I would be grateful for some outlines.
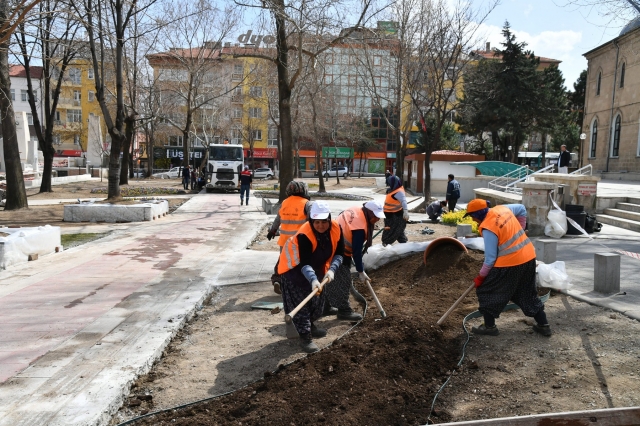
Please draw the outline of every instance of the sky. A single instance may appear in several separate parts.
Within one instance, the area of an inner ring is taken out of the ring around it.
[[[618,35],[622,27],[627,23],[627,19],[611,22],[611,18],[603,17],[595,10],[567,5],[568,0],[502,0],[483,25],[482,32],[486,41],[490,42],[492,47],[501,47],[500,43],[504,40],[501,31],[505,21],[509,21],[517,41],[524,41],[536,55],[561,60],[559,67],[565,78],[565,86],[573,91],[573,84],[578,78],[581,71],[587,68],[587,60],[581,55],[609,41]]]

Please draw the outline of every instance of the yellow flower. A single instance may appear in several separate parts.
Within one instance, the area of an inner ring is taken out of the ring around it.
[[[445,213],[442,216],[442,222],[446,224],[454,225],[461,224],[468,224],[472,225],[472,232],[478,233],[478,224],[473,221],[471,217],[464,217],[466,210],[462,210],[458,211]]]

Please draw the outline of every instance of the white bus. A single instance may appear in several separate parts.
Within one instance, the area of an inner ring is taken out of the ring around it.
[[[211,144],[209,147],[209,156],[206,171],[206,191],[211,192],[215,190],[239,190],[239,177],[243,167],[244,161],[244,154],[242,145],[228,144]]]

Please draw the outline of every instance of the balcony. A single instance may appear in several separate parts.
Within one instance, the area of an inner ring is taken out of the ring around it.
[[[71,98],[59,97],[58,102],[58,107],[63,109],[72,108],[74,107],[74,99]]]
[[[243,74],[241,73],[232,73],[232,81],[241,81],[243,78]]]
[[[236,103],[242,103],[242,96],[240,95],[233,95],[231,98],[231,102]]]

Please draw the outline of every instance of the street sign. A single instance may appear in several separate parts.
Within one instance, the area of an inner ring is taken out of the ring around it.
[[[577,191],[578,195],[586,196],[590,196],[598,194],[597,193],[597,184],[595,183],[579,183]]]
[[[344,147],[322,147],[322,158],[335,158],[344,159],[353,158],[353,149]]]

